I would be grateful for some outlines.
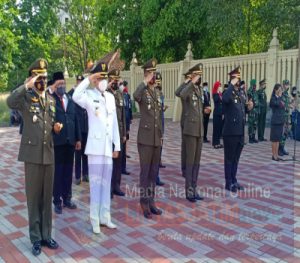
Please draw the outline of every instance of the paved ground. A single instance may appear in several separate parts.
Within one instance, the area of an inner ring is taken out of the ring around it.
[[[161,178],[166,184],[165,188],[159,187],[157,193],[157,203],[164,211],[163,216],[157,217],[150,221],[143,218],[139,209],[137,189],[139,168],[135,142],[137,122],[135,119],[132,130],[129,154],[133,157],[128,160],[128,169],[132,175],[123,177],[122,185],[127,194],[126,198],[114,197],[112,207],[112,219],[118,226],[117,230],[102,229],[102,234],[97,236],[92,233],[89,221],[89,197],[88,184],[84,183],[79,186],[73,185],[74,199],[78,205],[77,211],[64,210],[62,215],[54,216],[53,237],[60,243],[60,249],[53,251],[47,249],[36,259],[30,254],[31,245],[28,238],[28,230],[26,200],[24,193],[24,183],[23,164],[16,161],[20,138],[16,128],[0,128],[0,262],[113,262],[260,262],[300,262],[300,223],[296,217],[300,212],[300,182],[300,163],[295,165],[290,161],[276,163],[270,160],[270,141],[253,145],[247,144],[243,151],[238,174],[239,181],[246,186],[246,191],[234,196],[230,195],[223,190],[223,151],[214,149],[206,143],[202,153],[199,187],[206,200],[196,204],[189,204],[184,198],[184,181],[180,173],[180,131],[178,123],[167,123],[163,154],[163,161],[167,168],[161,170]],[[288,150],[292,153],[293,143],[288,141]],[[296,157],[300,159],[299,149]]]

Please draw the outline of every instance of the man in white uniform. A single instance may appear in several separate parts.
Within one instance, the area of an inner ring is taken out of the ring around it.
[[[108,85],[107,76],[108,67],[106,63],[99,61],[91,68],[89,77],[85,78],[78,86],[74,92],[73,99],[76,103],[87,111],[88,115],[88,123],[89,127],[88,136],[85,152],[88,156],[88,160],[90,181],[90,218],[94,233],[100,234],[100,224],[112,228],[117,228],[111,221],[110,210],[111,201],[110,194],[112,171],[112,158],[117,158],[120,150],[120,139],[118,125],[115,102],[114,96],[106,91]],[[115,147],[113,152],[113,143]],[[86,88],[91,87],[90,90]]]

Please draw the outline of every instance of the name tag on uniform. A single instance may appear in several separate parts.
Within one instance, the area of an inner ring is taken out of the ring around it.
[[[237,99],[235,99],[234,102],[237,103]]]
[[[93,102],[97,103],[101,102],[99,100],[94,100]]]

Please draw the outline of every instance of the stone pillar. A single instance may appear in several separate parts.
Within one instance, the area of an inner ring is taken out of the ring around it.
[[[137,85],[136,76],[135,71],[136,73],[136,68],[138,64],[138,62],[136,58],[136,54],[134,51],[132,58],[130,66],[130,80],[128,84],[129,88],[129,94],[131,94],[132,95],[135,90],[135,89]],[[134,112],[138,111],[137,110],[134,99],[132,97],[132,111]]]
[[[277,70],[278,66],[277,63],[278,53],[280,49],[279,41],[277,37],[278,37],[277,29],[276,27],[273,31],[273,37],[270,43],[270,44],[267,57],[267,65],[266,72],[267,76],[266,77],[267,83],[267,87],[266,91],[268,99],[270,99],[273,88],[276,83]]]
[[[184,77],[183,74],[186,73],[191,66],[191,63],[193,59],[192,47],[192,43],[190,42],[187,47],[187,51],[185,55],[185,59],[184,60],[180,62],[180,66],[178,78],[178,83],[176,88],[175,86],[175,91],[180,84],[184,81]],[[173,116],[172,120],[175,122],[175,121],[179,121],[180,119],[182,108],[180,99],[177,97],[175,97],[174,105]]]

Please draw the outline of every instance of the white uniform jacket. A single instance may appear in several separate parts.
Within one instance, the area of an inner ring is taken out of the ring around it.
[[[112,157],[113,147],[113,143],[115,147],[113,151],[120,151],[120,138],[116,110],[115,101],[114,96],[110,93],[105,91],[102,96],[100,91],[95,88],[91,89],[87,89],[90,85],[89,79],[85,78],[78,86],[75,90],[73,95],[73,99],[77,104],[83,108],[85,108],[88,114],[88,122],[89,126],[87,144],[86,143],[85,154],[88,155],[98,155]]]

